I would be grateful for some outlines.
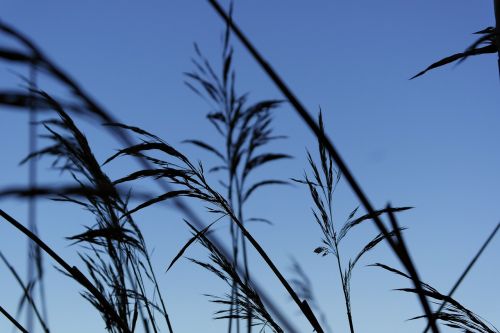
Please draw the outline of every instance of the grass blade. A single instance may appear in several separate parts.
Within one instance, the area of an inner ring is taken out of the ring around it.
[[[0,209],[0,216],[10,223],[13,226],[33,241],[44,251],[51,257],[71,276],[91,293],[101,304],[108,311],[108,315],[127,333],[131,333],[128,327],[121,319],[104,297],[99,291],[75,266],[71,266],[65,261],[45,243],[15,219]]]
[[[284,95],[302,119],[313,132],[319,140],[321,140],[345,177],[348,183],[368,213],[374,214],[375,210],[348,168],[344,161],[334,147],[332,143],[327,137],[313,119],[310,114],[269,64],[260,54],[236,25],[234,20],[230,20],[228,16],[216,0],[207,0],[214,9],[229,26],[255,60],[256,60],[270,78]],[[410,258],[402,252],[388,235],[388,231],[381,220],[378,216],[374,216],[373,220],[380,232],[383,233],[386,239],[393,250],[410,274],[415,285],[419,291],[419,298],[425,313],[429,315],[429,319],[432,330],[435,333],[440,332],[435,323],[430,315],[431,311],[430,306],[420,287],[420,281],[418,274],[414,265]],[[304,313],[313,327],[319,332],[323,331],[316,318],[310,316]]]
[[[167,271],[171,268],[176,261],[182,256],[189,246],[201,237],[205,235],[213,224],[217,222],[218,221],[215,221],[203,229],[199,231],[191,238],[186,243],[181,249],[171,262],[166,270]]]
[[[447,296],[451,298],[462,282],[466,276],[470,271],[476,262],[482,254],[488,245],[495,236],[497,232],[500,228],[500,222],[499,222],[483,244],[479,250],[469,263],[464,271],[454,285],[450,291]],[[438,316],[439,314],[447,304],[447,300],[444,300],[438,309],[433,315]],[[429,326],[424,329],[424,333],[428,332]]]
[[[30,333],[13,317],[1,306],[0,307],[0,313],[1,313],[12,323],[22,332],[25,333]]]

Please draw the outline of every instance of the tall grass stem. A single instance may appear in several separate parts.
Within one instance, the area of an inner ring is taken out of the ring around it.
[[[6,24],[0,20],[0,31],[16,39],[27,47],[33,55],[33,59],[44,64],[47,72],[64,85],[68,87],[72,93],[84,103],[87,110],[102,122],[107,123],[119,123],[121,122],[117,119],[88,94],[74,79],[61,68],[54,63],[27,37],[9,25]],[[294,333],[298,331],[285,315],[272,298],[267,295],[262,286],[254,280],[252,282],[254,288],[258,293],[271,311],[282,325],[289,332]],[[175,208],[181,212],[201,230],[206,227],[199,216],[180,198],[173,198],[172,202]],[[127,147],[133,145],[133,141],[126,131],[116,127],[110,127],[110,133],[121,143]],[[231,258],[230,252],[214,234],[207,236],[221,251],[226,258]],[[137,157],[138,163],[145,169],[152,169],[151,163],[143,158]],[[167,192],[171,190],[169,184],[159,178],[158,183],[161,188]],[[243,274],[245,273],[238,268],[239,273]]]
[[[29,333],[15,318],[11,315],[1,306],[0,307],[0,313],[1,313],[10,321],[22,332],[25,333]]]
[[[274,83],[292,105],[302,119],[314,133],[318,139],[322,141],[356,195],[367,212],[374,215],[373,220],[379,230],[384,236],[393,250],[407,270],[417,290],[418,296],[425,313],[428,317],[429,323],[431,328],[434,333],[438,333],[439,330],[433,317],[429,303],[423,291],[418,273],[409,256],[402,245],[398,246],[389,235],[388,231],[379,217],[374,214],[375,210],[349,170],[347,166],[329,139],[322,133],[310,114],[269,64],[260,54],[236,25],[234,19],[231,21],[225,12],[216,0],[207,0],[224,21],[228,24],[247,50],[259,64]],[[315,329],[318,329],[313,322],[316,318],[308,318]]]
[[[467,267],[456,282],[448,294],[446,299],[443,301],[438,309],[434,314],[435,317],[442,311],[448,302],[448,300],[452,298],[453,295],[460,285],[466,276],[470,271],[476,262],[482,254],[486,248],[495,236],[497,232],[500,228],[500,221],[494,229],[490,234],[479,250],[469,263]],[[428,324],[423,333],[427,332],[429,328]]]
[[[75,266],[71,266],[65,261],[61,257],[39,238],[15,219],[0,208],[0,216],[38,245],[46,253],[51,257],[71,276],[91,293],[101,304],[108,314],[125,333],[132,333],[126,324],[122,321],[120,317],[106,299],[97,289]]]

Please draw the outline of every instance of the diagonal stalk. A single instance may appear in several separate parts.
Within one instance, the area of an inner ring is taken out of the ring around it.
[[[477,253],[470,262],[464,271],[454,285],[448,294],[446,299],[443,301],[438,309],[434,314],[435,317],[441,312],[448,302],[448,299],[450,299],[458,288],[466,276],[472,268],[483,252],[489,244],[496,234],[500,227],[500,221],[495,228],[486,240]],[[423,333],[427,332],[430,326],[427,326]]]
[[[22,332],[25,333],[29,333],[19,322],[2,307],[0,305],[0,313],[2,314],[12,323]]]
[[[65,261],[45,243],[19,222],[2,210],[0,208],[0,216],[3,218],[13,226],[24,234],[51,257],[70,275],[85,288],[100,302],[102,307],[106,310],[106,312],[124,332],[128,333],[132,333],[126,324],[122,320],[105,298],[100,292],[75,266],[71,266]]]
[[[0,31],[8,35],[12,36],[26,46],[32,53],[33,61],[40,62],[46,67],[50,75],[64,85],[68,87],[75,96],[83,102],[90,113],[98,118],[101,122],[108,123],[122,123],[104,108],[95,100],[68,74],[54,63],[28,38],[10,26],[0,20]],[[298,331],[281,310],[256,281],[252,281],[252,285],[269,308],[288,332],[294,333]],[[206,227],[199,216],[180,198],[174,198],[172,202],[174,207],[186,215],[188,219],[194,223],[200,230]],[[110,133],[125,146],[132,146],[134,142],[127,132],[117,127],[110,127]],[[206,235],[221,251],[226,258],[230,258],[230,252],[214,234]],[[137,156],[136,160],[144,169],[152,169],[151,163],[142,157]],[[169,184],[161,179],[157,179],[158,185],[167,192],[171,190]],[[240,267],[237,267],[237,271],[242,274]]]
[[[231,219],[239,228],[245,237],[255,249],[273,272],[302,312],[313,328],[318,333],[324,333],[324,331],[319,323],[319,322],[310,309],[306,302],[302,302],[292,287],[284,277],[271,259],[260,245],[236,216],[230,207],[222,200],[220,203]],[[218,197],[218,194],[207,185],[209,184],[205,184],[207,188],[214,197]]]
[[[23,294],[26,298],[29,304],[42,328],[45,333],[49,333],[49,329],[42,316],[32,296],[29,286],[25,285],[21,278],[17,272],[12,265],[8,261],[6,257],[0,251],[0,258],[4,263],[12,274],[15,279],[18,283],[23,291]]]
[[[405,244],[395,243],[382,221],[376,214],[372,205],[351,173],[344,161],[325,134],[322,133],[319,127],[302,104],[269,64],[260,54],[236,25],[234,20],[230,20],[228,16],[216,0],[208,0],[209,3],[221,17],[231,28],[235,34],[252,56],[287,99],[301,118],[314,133],[318,139],[323,143],[341,171],[355,194],[367,212],[373,216],[373,220],[379,230],[384,236],[388,243],[410,275],[416,289],[420,302],[427,317],[431,328],[434,333],[439,332],[428,301],[423,291],[418,273],[404,245]]]

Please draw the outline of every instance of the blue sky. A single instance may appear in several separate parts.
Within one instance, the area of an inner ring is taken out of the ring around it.
[[[400,215],[400,222],[409,228],[405,237],[424,280],[446,293],[499,219],[500,170],[499,81],[495,55],[475,57],[458,66],[448,66],[411,81],[407,79],[437,59],[463,50],[475,40],[471,33],[494,24],[493,1],[349,1],[254,1],[236,1],[234,18],[312,113],[323,108],[326,130],[377,208],[382,208],[388,203],[416,208]],[[192,70],[193,45],[196,41],[207,57],[218,64],[223,25],[205,1],[153,1],[138,3],[90,1],[72,2],[57,0],[36,3],[5,0],[0,17],[33,38],[51,58],[70,73],[121,121],[148,129],[210,167],[216,161],[181,141],[200,137],[216,145],[221,143],[204,116],[210,107],[183,84],[184,72]],[[310,214],[311,201],[305,189],[298,186],[262,190],[248,206],[249,213],[272,219],[274,226],[256,225],[250,230],[286,273],[293,255],[309,273],[320,304],[335,332],[348,332],[333,257],[318,257],[312,252],[322,237]],[[176,332],[221,332],[226,323],[210,320],[215,309],[202,294],[223,294],[224,286],[215,277],[184,260],[166,275],[162,271],[190,235],[175,211],[155,208],[137,215],[151,247]],[[352,302],[355,324],[359,331],[385,332],[418,331],[424,323],[404,321],[421,313],[415,298],[391,290],[408,284],[388,273],[363,266],[377,261],[398,265],[385,244],[365,258],[353,275]],[[54,332],[86,332],[103,331],[101,319],[79,295],[77,285],[51,268],[47,261],[50,322]],[[456,299],[499,326],[498,253],[500,242],[494,241],[457,293]],[[286,104],[275,113],[275,130],[290,137],[274,146],[275,150],[293,155],[295,159],[270,165],[261,173],[283,178],[300,177],[306,167],[305,148],[316,149],[314,138]],[[16,164],[27,154],[27,114],[4,110],[0,127],[2,162],[1,187],[26,183],[27,169]],[[76,249],[63,239],[92,223],[91,217],[74,208],[43,201],[38,208],[42,238],[77,264]],[[281,98],[280,94],[235,40],[239,92],[249,91],[251,99]],[[310,329],[254,252],[251,260],[259,281],[304,332]],[[23,269],[25,240],[7,225],[0,224],[0,249]],[[120,145],[94,126],[80,120],[101,162]],[[336,193],[335,216],[340,224],[358,203],[343,182]],[[1,266],[2,306],[14,310],[20,292]],[[377,232],[368,224],[350,238],[343,253],[354,253]],[[22,83],[13,71],[25,75],[25,69],[1,63],[0,88],[13,87]],[[5,199],[0,206],[23,221],[26,216],[26,204]],[[40,165],[40,178],[47,183],[62,179],[44,163]],[[41,87],[58,95],[66,93],[49,81],[41,80]],[[107,169],[116,177],[124,174],[129,167],[116,164]],[[205,258],[203,250],[193,248],[189,255]],[[11,328],[2,318],[0,332]],[[186,314],[196,312],[197,322]]]

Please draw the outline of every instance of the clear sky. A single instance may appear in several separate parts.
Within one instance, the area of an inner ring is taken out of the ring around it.
[[[415,80],[407,79],[437,59],[466,49],[474,40],[473,32],[495,24],[492,1],[419,0],[343,1],[270,1],[235,1],[234,18],[312,113],[322,107],[327,131],[377,208],[383,208],[389,201],[395,206],[415,206],[413,210],[400,214],[400,222],[409,228],[405,236],[423,279],[446,293],[500,218],[500,152],[500,86],[495,55],[476,56],[457,66],[446,66]],[[192,70],[193,42],[197,42],[208,58],[218,65],[224,25],[205,1],[31,1],[3,0],[0,18],[30,36],[48,55],[76,78],[90,93],[123,122],[143,128],[158,135],[209,167],[215,163],[209,156],[180,142],[186,139],[203,139],[215,145],[222,144],[205,117],[210,107],[184,85],[184,72]],[[296,257],[309,274],[319,303],[336,333],[349,331],[333,257],[321,258],[312,252],[322,237],[309,212],[312,203],[305,188],[296,186],[264,189],[248,205],[248,214],[271,219],[275,226],[255,224],[250,229],[282,270],[290,276],[291,257]],[[176,332],[224,332],[226,323],[210,320],[216,308],[202,294],[220,294],[226,291],[220,280],[183,259],[166,275],[163,270],[190,235],[179,215],[171,210],[157,208],[136,215],[151,249]],[[415,297],[391,290],[409,284],[383,271],[363,266],[376,262],[399,265],[385,244],[365,258],[354,274],[352,285],[352,303],[355,325],[359,332],[418,332],[425,323],[404,321],[421,313]],[[100,316],[79,296],[77,285],[53,269],[47,259],[49,316],[52,332],[103,332]],[[494,241],[456,294],[456,299],[499,326],[500,300],[498,256],[500,241]],[[292,160],[269,165],[261,170],[280,178],[300,177],[306,167],[305,148],[316,149],[315,139],[286,104],[275,113],[275,131],[290,137],[273,148],[296,157]],[[27,114],[3,109],[0,123],[1,187],[26,184],[27,169],[17,164],[27,153]],[[69,260],[78,265],[77,248],[64,239],[94,222],[75,208],[43,201],[39,207],[40,235]],[[242,48],[234,40],[239,92],[249,91],[252,100],[282,97]],[[258,280],[303,331],[311,330],[254,252],[251,261]],[[26,240],[9,226],[0,222],[0,250],[23,271]],[[120,144],[86,121],[81,122],[101,162],[118,148]],[[0,266],[1,304],[14,312],[20,291],[4,266]],[[358,204],[344,182],[336,191],[335,216],[340,224]],[[0,63],[0,88],[12,88],[22,83],[15,73],[28,74],[23,68]],[[350,237],[343,252],[354,254],[377,231],[369,224]],[[12,199],[0,201],[0,207],[25,222],[26,205]],[[49,183],[61,179],[47,161],[40,165],[40,182]],[[53,83],[42,79],[40,86],[50,92],[62,93]],[[116,165],[107,168],[114,177],[124,175],[127,168]],[[188,255],[205,260],[206,253],[194,247]],[[0,317],[0,332],[8,332],[11,326]],[[228,237],[224,227],[220,237]],[[3,36],[0,43],[10,43]]]

